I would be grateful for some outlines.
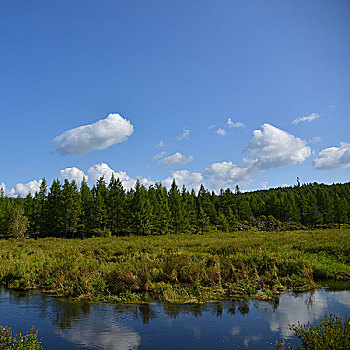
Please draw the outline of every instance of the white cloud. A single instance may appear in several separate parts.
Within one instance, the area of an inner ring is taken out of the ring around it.
[[[213,163],[210,167],[205,170],[205,177],[210,184],[212,188],[217,189],[225,187],[231,187],[237,185],[237,183],[249,183],[249,168],[241,168],[231,162],[225,162],[221,162]]]
[[[137,176],[137,178],[140,182],[142,184],[147,188],[148,187],[151,185],[154,185],[155,183],[154,181],[148,178],[142,177],[144,176]]]
[[[115,178],[119,178],[122,183],[124,187],[128,189],[134,187],[136,180],[129,177],[126,173],[127,172],[121,171],[117,172],[112,169],[105,163],[100,163],[94,165],[88,169],[88,174],[90,181],[91,184],[95,184],[99,178],[103,176],[105,181],[108,185],[112,176],[113,173],[115,177]]]
[[[3,190],[5,195],[9,197],[14,197],[18,195],[22,197],[24,197],[28,195],[29,192],[33,195],[40,190],[40,186],[42,182],[42,180],[34,180],[27,183],[20,183],[16,184],[13,188],[9,189],[7,189],[6,184],[2,182],[0,186]]]
[[[111,168],[105,163],[96,164],[89,168],[88,173],[89,179],[91,184],[95,184],[98,179],[103,176],[106,183],[108,184],[113,174],[114,174],[115,178],[119,178],[122,183],[124,188],[129,189],[134,187],[136,183],[136,179],[130,177],[126,172],[122,171],[115,171]],[[148,186],[155,183],[149,179],[142,176],[138,176],[139,181],[146,186]]]
[[[313,113],[309,115],[309,116],[297,118],[292,121],[293,126],[294,125],[297,125],[298,123],[308,121],[309,123],[313,121],[314,120],[318,119],[320,116],[320,115],[316,113]]]
[[[227,126],[230,128],[239,128],[243,127],[242,128],[246,126],[241,122],[233,122],[230,117],[229,119],[228,117],[227,122]]]
[[[28,193],[31,193],[33,195],[37,192],[39,192],[41,183],[42,183],[42,180],[34,180],[25,184],[21,183],[16,184],[14,187],[16,194],[18,194],[22,197],[24,197],[28,195]]]
[[[87,182],[88,179],[88,176],[84,174],[84,172],[79,169],[75,167],[70,167],[72,168],[66,168],[62,170],[60,170],[60,179],[62,180],[67,179],[71,182],[74,179],[78,187],[79,186],[80,186],[83,180],[84,176]]]
[[[201,184],[203,180],[203,175],[199,172],[191,172],[187,170],[180,170],[172,173],[171,176],[162,181],[162,184],[167,187],[170,188],[170,187],[172,183],[173,179],[175,179],[177,185],[180,189],[184,185],[186,186],[187,190],[194,189],[197,191],[200,187]]]
[[[341,142],[339,147],[332,147],[322,150],[314,161],[313,164],[316,169],[331,169],[346,168],[350,166],[350,143],[345,142]]]
[[[151,160],[155,160],[163,158],[167,153],[168,152],[162,151],[161,153],[157,154],[151,158],[153,159]]]
[[[193,161],[194,160],[193,156],[189,156],[187,157],[182,154],[178,152],[176,152],[176,153],[172,155],[162,159],[157,162],[158,165],[162,165],[168,168],[176,164],[185,164]]]
[[[223,136],[225,136],[227,134],[226,130],[225,130],[221,128],[220,128],[216,130],[216,134]]]
[[[272,168],[276,168],[289,165],[295,163],[301,163],[307,159],[311,154],[311,148],[308,146],[306,141],[296,137],[287,132],[277,128],[269,124],[262,124],[262,130],[255,130],[253,133],[253,137],[244,151],[253,159],[245,158],[245,165],[249,167],[250,172],[260,172]]]
[[[162,140],[157,144],[156,143],[155,148],[161,148],[165,147],[165,145],[163,141]]]
[[[292,135],[287,132],[268,124],[263,124],[261,130],[254,130],[253,136],[245,150],[249,157],[243,157],[243,166],[241,167],[228,161],[214,163],[208,168],[204,172],[205,177],[210,187],[216,189],[228,187],[232,187],[238,184],[245,186],[251,182],[252,176],[272,168],[276,168],[289,165],[295,163],[302,162],[311,155],[311,148],[307,145],[306,141]]]
[[[14,188],[10,189],[7,189],[7,188],[4,182],[3,181],[0,185],[0,189],[2,189],[5,196],[12,197],[16,195],[15,190]]]
[[[320,136],[314,136],[316,137],[312,137],[309,141],[309,143],[313,143],[313,144],[321,142],[322,140]]]
[[[216,127],[216,125],[214,124],[211,125],[207,128],[210,130]]]
[[[261,184],[262,188],[266,189],[268,185],[268,182],[262,182]]]
[[[176,137],[177,142],[178,141],[181,141],[185,139],[189,138],[190,132],[191,131],[187,128],[184,128],[183,131],[182,135]]]
[[[113,145],[127,140],[127,139],[134,131],[133,125],[128,120],[123,118],[118,114],[109,114],[107,118],[98,121],[92,124],[82,126],[69,130],[54,138],[53,142],[59,143],[55,151],[64,155],[68,154],[79,155],[85,154],[94,150],[103,150]]]

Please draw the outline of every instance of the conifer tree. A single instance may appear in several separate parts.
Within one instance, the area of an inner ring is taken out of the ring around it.
[[[140,180],[137,180],[135,187],[134,195],[132,203],[132,225],[134,233],[139,234],[145,235],[150,234],[152,229],[151,225],[152,219],[152,208],[147,195],[147,192],[144,186],[140,184]]]
[[[334,216],[339,229],[340,229],[341,225],[342,224],[348,222],[349,205],[346,199],[345,198],[341,198],[337,193],[334,198]]]
[[[83,237],[87,234],[91,234],[94,226],[93,214],[94,206],[94,198],[92,193],[90,189],[87,184],[85,177],[84,177],[80,187],[81,209],[81,229]]]
[[[64,224],[65,237],[71,236],[72,237],[77,237],[77,234],[80,228],[81,208],[81,198],[74,178],[71,183],[66,179],[65,179],[62,191],[63,220]]]
[[[219,231],[225,232],[229,231],[229,225],[225,216],[221,211],[218,217],[218,222],[217,227]]]
[[[126,204],[125,191],[123,187],[122,183],[119,178],[115,179],[113,172],[108,188],[109,192],[108,201],[108,219],[110,227],[112,233],[120,234],[123,230],[125,225],[125,209]]]
[[[202,234],[207,231],[208,231],[210,225],[210,221],[208,215],[207,215],[202,207],[199,207],[197,215],[197,223],[198,231]]]
[[[156,183],[155,188],[155,199],[152,203],[154,210],[154,230],[156,234],[168,234],[170,231],[170,213],[168,203],[168,199],[167,192],[166,188],[161,185],[160,183]]]
[[[64,232],[64,218],[62,198],[62,190],[61,185],[59,179],[53,180],[53,182],[48,193],[46,202],[43,198],[42,194],[39,191],[39,196],[42,203],[42,212],[45,216],[42,222],[45,228],[46,235],[51,235],[62,236]]]
[[[184,211],[183,204],[182,202],[180,193],[176,184],[175,179],[174,179],[172,183],[171,188],[169,192],[169,206],[171,214],[171,224],[172,232],[175,233],[183,232],[183,225]]]

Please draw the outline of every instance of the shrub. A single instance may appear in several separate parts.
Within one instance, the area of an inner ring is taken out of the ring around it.
[[[0,349],[13,350],[31,350],[42,349],[41,342],[38,338],[38,334],[37,330],[34,334],[34,327],[23,336],[22,337],[21,332],[18,336],[17,334],[13,335],[10,327],[4,326],[6,327],[0,326]]]
[[[335,315],[331,315],[329,316],[325,315],[324,318],[317,323],[313,325],[308,324],[304,325],[293,325],[289,328],[294,331],[297,337],[301,339],[302,344],[304,347],[297,345],[298,350],[308,349],[311,350],[339,350],[350,349],[350,319],[347,315],[343,321]],[[277,344],[277,348],[281,350],[287,349],[291,350],[293,346],[286,347],[285,342],[283,341],[279,344]]]

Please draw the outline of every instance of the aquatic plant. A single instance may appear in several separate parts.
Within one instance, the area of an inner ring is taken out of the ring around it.
[[[13,350],[37,350],[42,349],[41,343],[41,339],[38,339],[38,334],[37,330],[34,334],[34,327],[32,327],[23,337],[20,332],[19,334],[13,334],[11,328],[6,326],[0,326],[0,349]]]
[[[305,349],[312,350],[341,350],[350,349],[350,319],[347,315],[343,321],[335,315],[332,314],[328,316],[326,314],[323,319],[312,325],[309,323],[305,325],[298,324],[290,326],[290,329],[294,331],[296,336],[301,340],[302,346],[296,344],[296,349],[301,350]],[[282,350],[293,350],[292,346],[286,347],[285,341],[283,341],[277,345],[277,349]]]

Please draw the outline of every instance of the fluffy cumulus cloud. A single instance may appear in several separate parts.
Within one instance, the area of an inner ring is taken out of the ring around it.
[[[237,183],[244,184],[249,183],[249,169],[245,167],[241,168],[231,162],[227,162],[223,161],[225,162],[220,162],[214,163],[208,168],[204,172],[206,180],[210,184],[212,188],[216,189],[235,186]]]
[[[11,197],[15,195],[15,191],[13,187],[12,189],[7,189],[7,188],[4,182],[1,182],[0,185],[0,189],[2,190],[4,195]]]
[[[134,130],[133,126],[129,120],[125,119],[118,114],[109,114],[107,118],[98,121],[92,124],[82,126],[68,130],[55,138],[52,142],[59,143],[55,151],[63,155],[69,154],[78,155],[82,155],[94,150],[103,150],[113,145],[127,140],[128,137],[131,136]]]
[[[350,143],[345,142],[341,142],[339,147],[333,147],[327,148],[321,151],[316,158],[313,163],[316,169],[332,169],[345,168],[350,167]]]
[[[269,124],[262,124],[262,130],[255,130],[253,133],[253,137],[249,142],[245,150],[250,158],[245,158],[245,162],[251,172],[260,172],[272,168],[276,168],[289,165],[295,163],[303,163],[311,154],[311,148],[308,146],[306,141]]]
[[[179,164],[185,164],[193,161],[194,160],[193,156],[189,156],[187,157],[180,153],[181,152],[177,152],[174,154],[169,156],[162,159],[157,162],[158,165],[162,165],[168,168],[174,165]]]
[[[82,182],[84,177],[85,177],[86,180],[88,180],[88,176],[84,174],[85,173],[81,170],[75,167],[70,167],[72,168],[66,168],[62,170],[60,170],[60,179],[62,180],[67,179],[71,182],[74,179],[78,186],[80,186],[81,182]]]
[[[190,130],[188,128],[184,128],[183,131],[182,135],[176,137],[177,142],[178,141],[181,141],[185,139],[189,138],[190,134]]]
[[[228,118],[226,124],[227,122],[227,126],[230,128],[242,128],[246,126],[241,122],[234,122],[230,119],[232,118]]]
[[[295,125],[299,124],[301,122],[306,122],[306,121],[310,123],[311,122],[319,118],[320,116],[320,115],[316,113],[313,113],[308,116],[297,118],[292,121],[292,124]]]
[[[16,184],[14,188],[16,193],[23,197],[29,194],[30,192],[33,196],[36,192],[39,192],[41,183],[42,183],[42,180],[34,180],[25,184],[21,183]]]
[[[198,190],[203,180],[203,175],[199,172],[191,172],[187,170],[180,170],[172,173],[171,176],[162,181],[162,184],[167,187],[170,188],[170,187],[172,183],[173,179],[175,179],[177,185],[180,189],[184,184],[188,190],[192,189]]]
[[[28,195],[29,193],[33,195],[40,190],[40,186],[42,182],[42,180],[34,180],[27,183],[20,183],[16,184],[13,188],[9,189],[6,187],[5,183],[1,182],[0,186],[3,190],[5,195],[11,197],[18,196],[24,197]]]
[[[122,171],[115,171],[109,167],[106,163],[99,163],[89,168],[88,172],[89,179],[91,184],[95,184],[98,179],[103,176],[108,185],[113,173],[115,178],[119,178],[125,188],[129,189],[135,186],[137,180],[128,176],[126,172]],[[146,186],[148,186],[154,183],[153,181],[142,176],[136,177],[140,182]]]
[[[216,130],[216,134],[223,136],[225,136],[227,133],[225,129],[219,128]]]
[[[244,152],[249,156],[243,158],[243,166],[239,166],[229,161],[218,162],[214,163],[204,171],[204,176],[208,184],[211,188],[216,189],[235,186],[237,184],[244,186],[248,184],[252,181],[252,176],[272,168],[276,168],[286,166],[295,163],[301,163],[311,155],[311,148],[307,145],[306,141],[296,137],[287,132],[277,128],[269,124],[263,124],[261,130],[254,130],[253,137],[249,142]]]

